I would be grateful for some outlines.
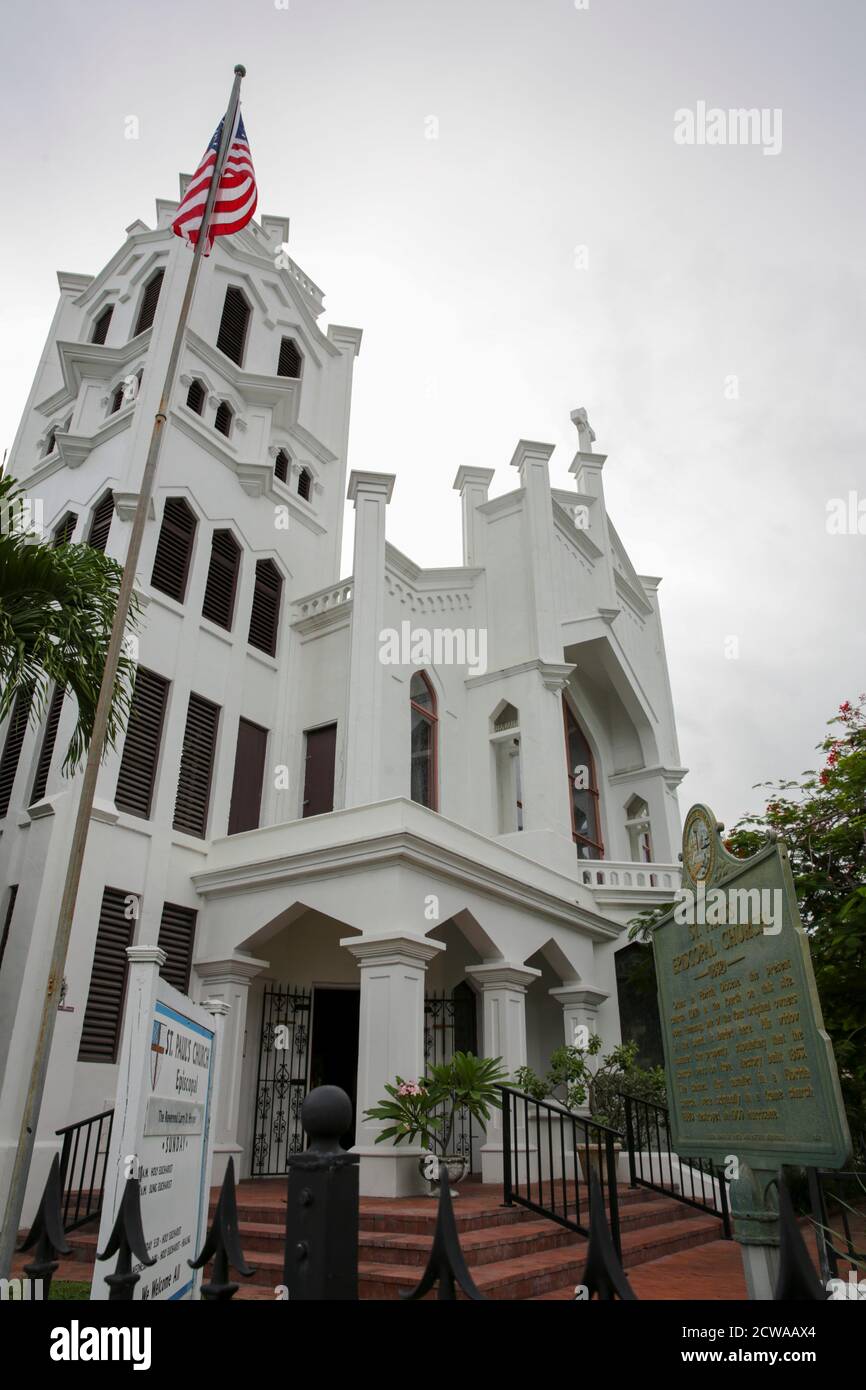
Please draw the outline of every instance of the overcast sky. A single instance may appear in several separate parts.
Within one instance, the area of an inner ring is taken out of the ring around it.
[[[497,468],[492,495],[515,486],[509,460],[518,437],[554,442],[553,484],[574,486],[567,470],[577,443],[568,412],[584,404],[606,462],[607,507],[639,572],[664,576],[660,593],[685,779],[680,808],[704,799],[727,824],[762,802],[752,783],[816,766],[815,746],[837,704],[865,689],[866,534],[828,535],[827,500],[866,494],[863,448],[865,5],[853,0],[591,0],[427,0],[169,0],[32,3],[7,10],[6,131],[0,444],[10,446],[57,298],[55,271],[98,272],[136,217],[153,225],[155,197],[177,197],[177,172],[194,168],[225,104],[235,61],[247,64],[243,108],[260,187],[259,211],[291,217],[290,253],[326,292],[326,319],[365,329],[355,384],[349,466],[397,473],[388,538],[421,564],[460,564],[458,499],[451,486],[460,463]],[[764,144],[677,144],[675,112],[705,107],[767,109]],[[139,139],[125,139],[129,115],[139,118]]]

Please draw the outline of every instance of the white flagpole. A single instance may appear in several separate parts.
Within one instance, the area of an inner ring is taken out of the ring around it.
[[[245,68],[239,64],[234,70],[235,75],[201,225],[197,239],[146,458],[107,653],[82,782],[50,967],[48,973],[40,1021],[0,1239],[0,1278],[9,1276],[26,1190],[56,1021],[59,992],[65,967],[100,764],[103,758],[108,721],[149,505],[153,492],[164,430],[208,228],[235,125]]]

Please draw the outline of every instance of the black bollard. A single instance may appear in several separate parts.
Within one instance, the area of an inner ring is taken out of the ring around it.
[[[290,1300],[358,1300],[359,1156],[343,1150],[338,1141],[352,1123],[351,1099],[337,1086],[320,1086],[309,1093],[301,1107],[301,1123],[310,1140],[307,1151],[289,1155],[284,1281]]]

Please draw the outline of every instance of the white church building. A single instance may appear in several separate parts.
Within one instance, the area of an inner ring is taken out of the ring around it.
[[[350,401],[361,330],[322,322],[323,292],[287,255],[288,219],[268,215],[218,242],[200,274],[141,556],[137,681],[128,729],[101,769],[25,1214],[31,1217],[61,1130],[113,1106],[129,945],[160,945],[167,979],[194,998],[228,1003],[216,1119],[217,1181],[231,1154],[242,1177],[285,1172],[286,1154],[304,1143],[297,1114],[308,1087],[337,1083],[353,1095],[362,1192],[395,1195],[415,1189],[418,1150],[383,1147],[362,1115],[397,1075],[411,1079],[458,1047],[545,1069],[551,1052],[585,1022],[611,1045],[622,1037],[616,955],[628,946],[627,922],[643,907],[670,900],[678,881],[680,760],[658,601],[659,579],[637,573],[606,510],[602,455],[583,409],[572,413],[578,431],[570,489],[550,486],[550,444],[520,439],[512,456],[458,469],[463,564],[424,570],[387,540],[388,506],[399,476],[348,468]],[[176,202],[158,201],[155,229],[137,220],[98,275],[59,274],[60,298],[8,465],[41,515],[47,537],[97,546],[122,563],[191,253],[169,228]],[[78,784],[61,773],[75,712],[59,692],[39,723],[20,702],[0,734],[0,1176],[8,1182],[68,855]],[[485,1134],[470,1136],[473,1167],[492,1181],[501,1173],[501,1126],[496,1116]],[[355,506],[352,574],[339,573],[345,496]]]

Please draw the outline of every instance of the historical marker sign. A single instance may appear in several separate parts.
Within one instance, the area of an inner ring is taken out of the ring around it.
[[[824,1029],[806,933],[802,927],[788,855],[782,842],[772,842],[746,861],[725,850],[713,813],[700,804],[689,811],[683,834],[683,887],[674,910],[654,929],[653,940],[669,1096],[672,1146],[682,1156],[725,1160],[734,1155],[754,1168],[773,1169],[784,1163],[842,1168],[850,1152],[850,1140],[831,1043]]]
[[[153,1266],[134,1266],[141,1276],[133,1295],[135,1299],[160,1300],[194,1298],[201,1272],[190,1270],[189,1263],[200,1251],[206,1230],[211,1158],[210,1136],[216,1061],[216,1024],[212,1015],[168,984],[157,974],[163,954],[150,946],[129,949],[130,972],[111,1146],[109,1153],[98,1249],[106,1247],[128,1175],[139,1178],[142,1224]],[[109,1296],[104,1276],[112,1271],[113,1261],[97,1267],[90,1298],[101,1299]]]

